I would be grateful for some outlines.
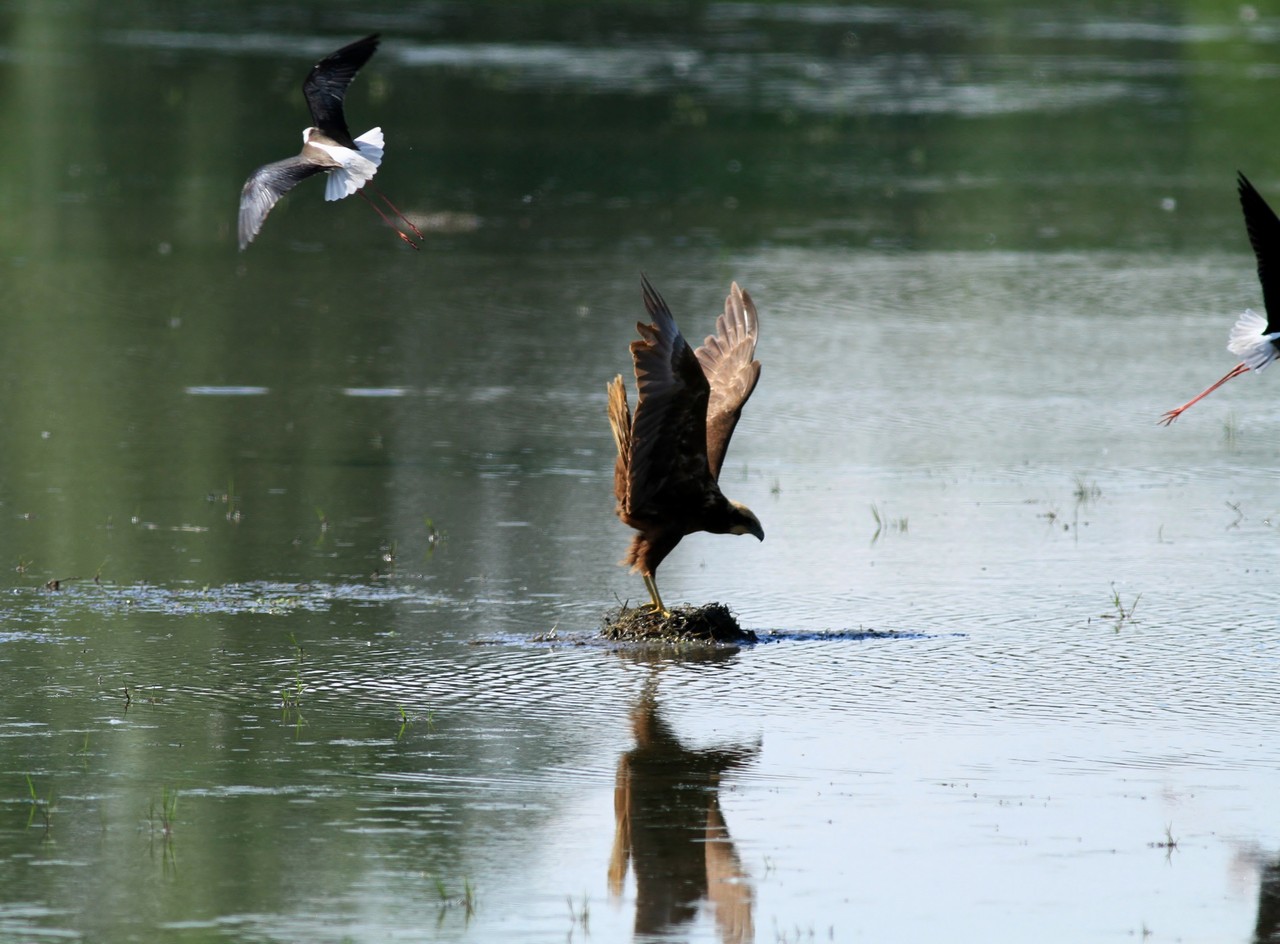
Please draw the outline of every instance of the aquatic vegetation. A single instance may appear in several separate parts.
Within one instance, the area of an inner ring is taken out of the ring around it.
[[[545,632],[537,634],[531,637],[531,641],[539,643],[548,642],[559,642],[562,638],[559,633],[559,623],[557,622],[551,629]]]
[[[1164,850],[1166,861],[1171,862],[1173,853],[1179,846],[1178,840],[1173,836],[1171,822],[1165,826],[1165,837],[1161,840],[1153,841],[1148,843],[1148,848],[1155,848]]]
[[[299,705],[305,686],[302,676],[302,667],[305,656],[305,650],[297,641],[295,635],[291,632],[288,637],[296,652],[294,667],[294,675],[291,683],[286,685],[282,691],[281,704],[286,709],[295,708]]]
[[[397,573],[398,551],[398,541],[394,540],[380,542],[377,554],[379,560],[383,566],[376,567],[369,577],[373,580],[390,580],[395,578]]]
[[[892,531],[905,534],[908,530],[909,522],[906,516],[890,519],[887,515],[882,513],[878,505],[874,503],[869,507],[876,526],[870,542],[873,547],[885,532]]]
[[[804,928],[795,924],[790,930],[776,926],[774,930],[776,944],[799,944],[803,941],[813,941],[818,940],[814,926]],[[829,929],[827,940],[834,940],[834,929]]]
[[[1073,496],[1078,504],[1086,504],[1101,497],[1101,488],[1094,482],[1089,482],[1081,475],[1076,475],[1074,482]]]
[[[430,517],[424,517],[424,524],[426,532],[427,549],[423,558],[430,558],[445,539],[445,533],[437,528],[434,520]]]
[[[37,815],[41,818],[46,835],[51,827],[52,815],[56,807],[52,785],[50,786],[47,796],[42,798],[37,792],[30,774],[26,774],[26,778],[31,806],[27,824],[28,828],[34,823]]]
[[[294,725],[296,736],[300,736],[302,729],[306,722],[300,710],[301,698],[306,685],[301,674],[305,651],[292,632],[289,638],[296,651],[293,679],[282,689],[281,696],[282,722]]]
[[[54,592],[59,591],[73,584],[89,579],[97,586],[102,586],[102,573],[110,559],[108,556],[98,567],[91,578],[86,578],[78,575],[50,578],[43,584],[43,589]],[[15,568],[16,572],[25,577],[34,561],[24,560],[23,558]]]
[[[1143,594],[1137,594],[1127,608],[1123,604],[1121,597],[1113,581],[1112,586],[1112,595],[1111,604],[1113,609],[1110,613],[1101,614],[1100,618],[1113,620],[1117,630],[1125,623],[1134,621],[1134,612]]]
[[[1223,443],[1226,449],[1233,450],[1237,447],[1240,435],[1240,430],[1239,423],[1234,413],[1229,412],[1226,418],[1223,422]]]
[[[1178,840],[1173,836],[1171,823],[1167,823],[1165,829],[1165,835],[1164,839],[1148,843],[1149,848],[1158,848],[1170,851],[1178,847]]]
[[[154,855],[154,839],[159,836],[162,843],[162,862],[166,873],[176,872],[176,855],[173,843],[178,790],[162,785],[158,807],[154,799],[149,806],[148,817],[149,833],[152,839],[152,851]]]
[[[240,497],[235,494],[234,479],[230,478],[226,490],[220,493],[216,492],[210,493],[205,496],[205,500],[210,503],[228,505],[225,517],[227,521],[238,524],[243,517],[240,507]]]
[[[159,806],[153,800],[149,808],[148,821],[153,832],[159,832],[167,841],[171,840],[176,819],[176,809],[178,797],[178,791],[162,785]]]
[[[462,893],[455,896],[451,895],[442,877],[436,876],[434,880],[437,893],[440,897],[439,916],[441,921],[449,910],[461,909],[467,921],[475,915],[477,903],[476,891],[469,878],[464,876]]]
[[[1059,512],[1056,508],[1052,508],[1046,511],[1037,516],[1042,518],[1052,527],[1056,527],[1060,524],[1063,531],[1069,531],[1071,526],[1070,523],[1061,520],[1061,516]]]
[[[589,900],[587,895],[584,891],[580,905],[576,905],[571,895],[566,897],[571,924],[570,937],[572,940],[573,928],[578,926],[586,936],[590,934],[589,923]]]
[[[155,694],[143,695],[144,691],[159,692],[164,691],[158,686],[149,686],[140,690],[135,685],[131,690],[130,686],[126,686],[122,689],[125,699],[125,706],[126,710],[132,705],[135,700],[142,704],[156,705],[164,703],[164,698],[162,694]]]

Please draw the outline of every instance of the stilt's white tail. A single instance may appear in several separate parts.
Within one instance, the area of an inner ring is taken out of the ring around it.
[[[354,139],[357,147],[355,151],[342,147],[325,147],[326,151],[342,165],[328,173],[325,195],[325,200],[332,201],[342,199],[356,192],[375,176],[384,152],[384,139],[380,128],[374,128]]]
[[[385,144],[383,134],[380,127],[375,127],[354,139],[358,151],[373,163],[375,167],[379,167],[383,156]]]
[[[1267,319],[1248,308],[1240,317],[1231,330],[1228,347],[1229,351],[1239,357],[1251,370],[1260,371],[1280,355],[1280,351],[1273,342],[1280,337],[1280,333],[1265,334]]]

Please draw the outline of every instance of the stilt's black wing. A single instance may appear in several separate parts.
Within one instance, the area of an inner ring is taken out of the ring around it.
[[[309,106],[315,126],[331,139],[344,147],[355,149],[355,144],[346,124],[343,112],[343,100],[347,90],[357,73],[376,51],[379,41],[379,34],[373,34],[348,45],[327,56],[315,65],[303,84],[303,91]]]
[[[1262,287],[1268,322],[1266,330],[1268,334],[1280,331],[1280,222],[1275,213],[1246,177],[1241,172],[1238,177],[1238,190],[1247,230],[1256,257],[1258,274]]]
[[[328,168],[307,160],[299,155],[262,166],[249,177],[242,190],[238,222],[239,248],[243,251],[257,234],[270,211],[282,196],[303,180]]]

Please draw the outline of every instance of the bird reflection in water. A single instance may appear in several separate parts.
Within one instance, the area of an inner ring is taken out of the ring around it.
[[[668,933],[693,920],[704,902],[710,905],[724,944],[745,944],[754,940],[753,915],[753,889],[732,842],[719,805],[721,775],[750,761],[758,753],[759,745],[698,749],[685,748],[659,712],[656,671],[649,679],[629,716],[637,745],[619,759],[614,797],[616,829],[608,876],[611,896],[621,897],[629,864],[634,870],[636,889],[636,935]]]
[[[1246,883],[1251,883],[1256,875],[1258,885],[1257,915],[1251,944],[1280,944],[1280,857],[1266,851],[1254,842],[1240,844],[1236,849],[1230,862],[1230,874],[1236,883],[1242,886]]]
[[[1280,941],[1280,860],[1275,860],[1263,865],[1260,876],[1258,913],[1254,936],[1254,944],[1272,944]]]

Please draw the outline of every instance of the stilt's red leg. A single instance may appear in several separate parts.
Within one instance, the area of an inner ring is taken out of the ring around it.
[[[417,250],[421,247],[412,241],[405,233],[401,232],[395,224],[382,210],[376,203],[365,194],[363,190],[355,191],[377,212],[382,221],[395,232],[397,236],[414,249]]]
[[[1230,380],[1249,370],[1248,366],[1242,362],[1235,367],[1223,377],[1186,403],[1167,412],[1158,421],[1160,425],[1168,426],[1180,416],[1183,412]]]
[[[417,227],[387,198],[385,194],[370,184],[370,188],[377,194],[396,215],[400,219],[408,226],[419,239],[424,239],[423,235]]]

